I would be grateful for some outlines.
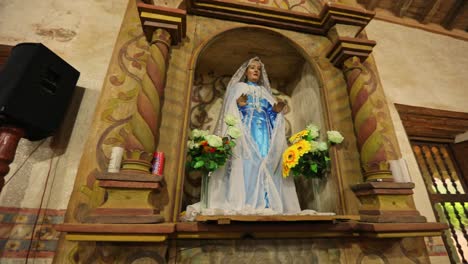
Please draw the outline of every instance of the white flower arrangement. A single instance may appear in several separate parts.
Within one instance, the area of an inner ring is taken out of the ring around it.
[[[231,115],[226,115],[224,121],[227,126],[227,135],[223,137],[217,135],[209,134],[209,132],[205,130],[193,129],[190,134],[189,139],[187,142],[188,152],[188,166],[193,169],[208,171],[210,172],[215,170],[225,164],[226,160],[232,155],[232,148],[236,145],[234,140],[242,135],[242,134],[239,128],[234,126],[240,122],[237,118]]]

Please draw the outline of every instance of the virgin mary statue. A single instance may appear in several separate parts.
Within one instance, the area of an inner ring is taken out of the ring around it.
[[[215,135],[226,136],[228,127],[222,119],[227,115],[235,116],[239,121],[235,126],[243,133],[237,140],[231,157],[224,166],[213,172],[210,177],[208,187],[208,200],[207,207],[201,213],[209,215],[258,215],[295,214],[301,212],[294,183],[292,177],[282,178],[282,153],[288,147],[285,135],[285,121],[282,112],[285,105],[282,101],[277,103],[272,94],[268,77],[264,65],[259,58],[255,57],[243,63],[231,79],[227,87],[222,108],[215,130]],[[188,205],[186,216],[188,219],[200,212],[200,204]]]

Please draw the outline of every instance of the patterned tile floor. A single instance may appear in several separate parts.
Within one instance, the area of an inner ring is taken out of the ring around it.
[[[53,225],[63,223],[65,210],[57,210],[43,209],[45,210],[21,208],[0,207],[0,263],[15,263],[22,260],[24,264],[24,259],[40,258],[47,262],[46,259],[52,260],[56,250],[60,233],[53,229]]]

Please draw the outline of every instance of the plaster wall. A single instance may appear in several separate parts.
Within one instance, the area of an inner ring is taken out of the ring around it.
[[[449,37],[377,20],[373,20],[366,29],[369,39],[375,40],[377,44],[373,51],[383,88],[386,95],[403,158],[407,161],[411,176],[416,185],[414,199],[418,210],[431,221],[436,221],[434,216],[424,183],[400,118],[394,106],[395,103],[454,111],[468,112],[468,105],[466,101],[468,90],[468,59],[466,55],[468,51],[468,42]]]
[[[84,146],[95,108],[112,53],[115,42],[128,1],[111,0],[105,1],[96,0],[62,1],[58,0],[28,1],[0,0],[0,43],[13,46],[23,42],[41,42],[58,55],[81,72],[77,89],[82,95],[81,103],[79,96],[74,98],[78,110],[64,121],[70,126],[62,132],[60,136],[68,134],[65,141],[57,145],[57,140],[50,138],[40,141],[32,142],[22,139],[18,147],[17,153],[9,174],[4,178],[7,182],[0,195],[0,263],[24,263],[24,259],[35,259],[41,263],[51,262],[58,239],[58,233],[49,228],[50,224],[62,222],[64,213],[69,201],[81,155],[86,153]],[[40,252],[33,256],[28,249],[30,244],[31,236],[41,241],[31,250]],[[41,231],[42,239],[35,236]]]
[[[55,155],[51,153],[44,155],[42,149],[49,149],[50,139],[43,143],[36,152],[41,154],[31,156],[30,165],[30,170],[24,167],[10,180],[10,177],[40,142],[29,142],[23,139],[20,144],[17,157],[11,167],[10,173],[6,178],[9,182],[5,187],[0,196],[0,206],[15,206],[32,207],[37,206],[37,195],[27,194],[44,188],[44,177],[50,166],[48,165],[51,156],[55,159],[52,166],[56,167],[54,173],[58,174],[55,181],[60,181],[60,189],[53,195],[60,195],[56,198],[51,197],[49,208],[60,209],[66,209],[79,161],[83,150],[83,146],[101,87],[103,82],[126,5],[126,1],[108,1],[86,0],[67,2],[56,0],[37,1],[32,8],[30,3],[24,1],[2,0],[0,6],[0,44],[13,45],[24,42],[41,42],[50,49],[82,73],[77,85],[84,93],[79,112],[74,123],[73,132],[64,153],[60,155]]]

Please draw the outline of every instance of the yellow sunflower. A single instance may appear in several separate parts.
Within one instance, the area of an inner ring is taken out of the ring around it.
[[[293,146],[295,146],[298,152],[299,156],[300,157],[311,150],[312,148],[312,146],[310,142],[302,139],[294,144]]]
[[[282,174],[283,178],[285,178],[289,176],[290,168],[284,163],[283,162],[282,169]]]
[[[308,135],[309,131],[307,130],[303,130],[295,134],[289,138],[290,143],[294,143],[299,140],[303,138],[303,137]]]
[[[299,157],[298,150],[293,146],[291,146],[287,148],[283,154],[283,164],[289,168],[291,168],[297,165],[299,161]]]

